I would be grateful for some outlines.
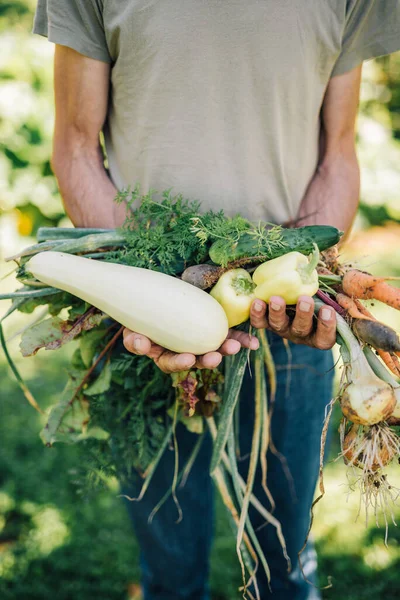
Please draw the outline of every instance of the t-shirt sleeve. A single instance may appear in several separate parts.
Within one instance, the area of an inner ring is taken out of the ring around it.
[[[102,0],[38,0],[34,23],[33,32],[46,37],[51,42],[69,47],[84,55],[94,59],[109,63],[112,61],[108,48],[105,35],[102,16]]]
[[[400,0],[348,0],[344,30],[343,30],[341,51],[333,70],[332,76],[339,75],[351,70],[366,60],[391,53],[400,50]]]

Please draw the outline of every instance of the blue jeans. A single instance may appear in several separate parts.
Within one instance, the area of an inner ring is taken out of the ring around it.
[[[292,480],[285,475],[280,459],[268,451],[268,485],[276,504],[275,515],[281,523],[293,569],[289,575],[274,528],[270,525],[261,527],[257,534],[271,570],[272,597],[260,568],[258,581],[262,600],[270,597],[279,600],[314,600],[320,597],[318,592],[305,581],[298,567],[297,554],[303,545],[309,525],[311,505],[318,475],[321,433],[326,406],[332,395],[333,361],[331,352],[318,350],[298,345],[290,345],[290,369],[288,369],[288,354],[282,340],[274,335],[270,335],[271,348],[277,369],[278,388],[272,423],[272,438],[277,449],[285,458]],[[204,441],[185,486],[178,491],[178,499],[183,512],[183,520],[177,525],[177,510],[171,498],[162,506],[150,526],[147,517],[163,495],[171,486],[174,468],[174,452],[167,450],[142,501],[136,502],[125,501],[140,545],[143,588],[145,600],[209,600],[210,594],[208,586],[209,556],[212,542],[214,517],[212,480],[209,475],[209,464],[211,453],[211,442],[209,438]],[[253,424],[253,382],[250,374],[246,373],[240,400],[240,450],[243,457],[250,449]],[[184,465],[198,437],[180,426],[178,436],[180,465]],[[303,556],[303,565],[308,579],[316,581],[316,555],[310,542]],[[131,496],[138,496],[142,481],[138,478],[129,482],[123,491]],[[267,508],[268,502],[258,473],[254,492]],[[251,517],[255,530],[264,523],[262,517],[253,510]],[[248,466],[244,459],[239,465],[244,477]]]

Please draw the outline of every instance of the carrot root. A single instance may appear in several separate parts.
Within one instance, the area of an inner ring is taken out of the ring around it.
[[[356,300],[342,293],[338,293],[336,296],[336,300],[339,305],[346,310],[349,315],[353,318],[358,319],[367,319],[374,320],[374,318],[371,314],[366,315],[364,311],[362,311],[359,305]]]
[[[378,354],[387,367],[392,373],[398,377],[400,377],[400,362],[396,354],[392,353],[380,349],[376,349]]]
[[[393,287],[386,283],[386,280],[394,278],[388,278],[376,277],[368,273],[354,269],[345,272],[342,283],[344,292],[352,298],[363,299],[376,299],[396,309],[400,310],[400,289]]]

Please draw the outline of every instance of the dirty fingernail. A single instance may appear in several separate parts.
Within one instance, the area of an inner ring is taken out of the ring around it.
[[[190,355],[184,354],[183,355],[179,354],[180,355],[176,355],[175,362],[176,366],[183,369],[190,369],[194,364],[196,360],[195,357]]]
[[[311,308],[311,304],[307,302],[303,301],[300,301],[299,306],[300,310],[304,312],[309,312]]]
[[[256,301],[255,300],[254,306],[254,310],[257,312],[261,312],[263,310],[263,306],[262,302]]]
[[[250,343],[250,348],[253,350],[257,350],[259,347],[259,341],[255,338],[253,338]]]
[[[324,321],[329,321],[331,318],[331,312],[329,309],[325,308],[324,307],[321,311],[321,319]]]
[[[275,311],[279,311],[281,308],[282,307],[278,304],[273,302],[270,303],[270,308]]]

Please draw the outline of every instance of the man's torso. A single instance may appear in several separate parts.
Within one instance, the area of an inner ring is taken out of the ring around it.
[[[105,134],[111,176],[118,189],[139,182],[144,192],[151,188],[161,191],[172,187],[173,191],[201,201],[204,209],[223,209],[229,214],[240,212],[249,218],[281,222],[295,217],[301,200],[315,170],[318,158],[319,116],[322,100],[333,67],[340,52],[347,0],[191,0],[106,0],[97,3],[101,8],[106,40],[112,60],[110,105]]]

